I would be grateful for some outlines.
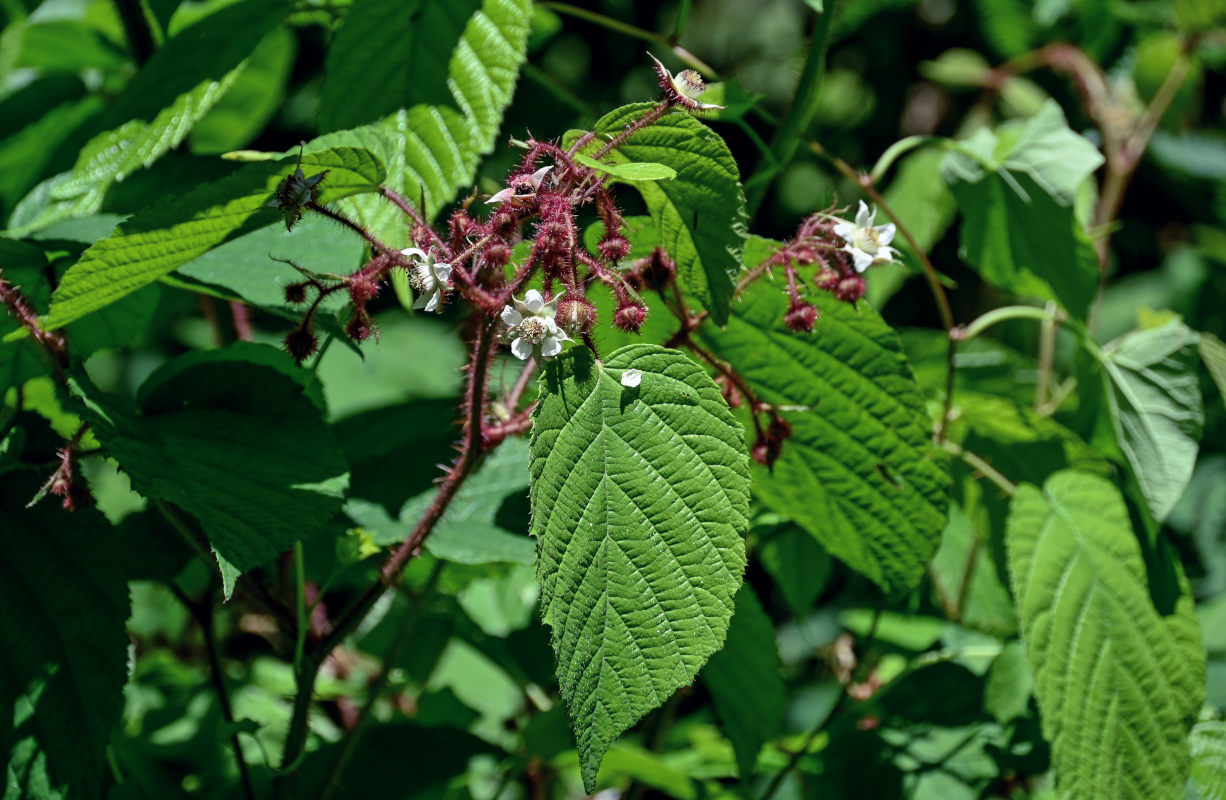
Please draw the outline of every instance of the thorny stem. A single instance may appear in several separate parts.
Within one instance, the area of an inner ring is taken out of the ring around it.
[[[666,102],[662,101],[645,114],[627,126],[603,146],[595,155],[595,159],[600,159],[625,142],[637,132],[659,120],[671,110],[671,106]]]
[[[385,185],[380,185],[380,194],[395,205],[421,229],[427,232],[433,242],[443,253],[450,254],[450,248],[440,235],[427,222],[422,211],[417,209],[401,195]]]
[[[494,343],[494,324],[486,319],[478,332],[465,398],[465,410],[467,414],[456,460],[446,474],[433,501],[408,537],[397,549],[381,569],[379,580],[373,584],[341,614],[329,632],[305,655],[297,676],[297,690],[282,762],[281,795],[287,796],[290,789],[289,776],[305,751],[309,713],[317,673],[327,656],[348,637],[379,599],[391,588],[399,584],[405,568],[447,509],[466,479],[484,458],[485,452],[482,437],[485,401],[485,384],[491,350]]]
[[[37,313],[17,287],[4,278],[2,265],[0,268],[0,305],[4,306],[12,317],[29,332],[31,338],[47,353],[59,374],[68,364],[67,346],[63,335],[42,329]]]

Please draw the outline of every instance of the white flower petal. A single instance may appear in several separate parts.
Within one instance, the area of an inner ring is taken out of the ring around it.
[[[509,305],[504,307],[501,313],[501,321],[509,327],[513,328],[519,326],[523,320],[522,314],[511,306]]]
[[[642,378],[642,373],[640,370],[631,368],[623,371],[620,380],[621,385],[630,388],[634,388],[640,385]]]
[[[502,203],[513,198],[515,194],[515,189],[508,187],[496,193],[485,201],[487,204],[496,203]]]
[[[401,251],[402,255],[418,259],[425,260],[428,258],[427,254],[418,248],[414,247],[410,247]]]
[[[511,350],[514,355],[521,360],[526,360],[533,355],[533,347],[521,338],[516,338],[511,345]]]
[[[417,310],[421,310],[425,309],[430,299],[424,294],[418,294],[412,307]]]
[[[433,269],[434,275],[440,283],[444,283],[449,280],[452,272],[452,268],[448,263],[438,263],[434,264]]]
[[[530,289],[525,294],[523,305],[527,308],[529,313],[536,314],[544,308],[545,302],[540,292],[535,289]]]
[[[850,243],[854,241],[855,231],[855,227],[853,223],[846,221],[840,221],[834,225],[833,232],[846,242]]]
[[[562,344],[560,339],[555,337],[548,337],[541,343],[541,352],[542,356],[547,358],[556,356],[562,351]]]
[[[861,229],[871,227],[875,214],[875,210],[871,215],[867,204],[862,200],[860,200],[858,209],[855,220],[856,227]]]
[[[435,290],[431,296],[425,308],[426,312],[433,312],[438,311],[440,307],[442,294],[441,290]]]
[[[878,244],[883,247],[890,244],[896,233],[896,226],[891,222],[877,228],[878,234]]]
[[[539,169],[526,179],[534,189],[539,189],[540,186],[547,173],[553,168],[552,165]]]
[[[845,248],[852,255],[854,266],[857,272],[863,272],[872,264],[874,260],[873,256],[861,250],[853,248]]]

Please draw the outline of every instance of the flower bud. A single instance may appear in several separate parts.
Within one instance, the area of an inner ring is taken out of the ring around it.
[[[614,232],[602,239],[598,245],[598,250],[604,259],[612,263],[618,263],[629,254],[631,247],[630,242],[618,232]]]
[[[637,270],[641,275],[645,286],[654,289],[660,289],[670,284],[675,274],[675,263],[663,248],[656,247],[649,256],[638,263]]]
[[[647,317],[647,309],[643,305],[632,302],[628,302],[617,309],[614,315],[614,326],[629,332],[638,333]]]
[[[355,314],[346,325],[345,331],[347,336],[352,340],[356,342],[361,342],[370,337],[373,329],[369,319],[365,314]]]
[[[790,329],[800,332],[811,332],[819,316],[819,312],[816,306],[802,302],[794,302],[787,311],[784,318],[786,324]]]
[[[585,298],[568,294],[559,301],[555,321],[558,326],[571,336],[580,336],[590,332],[597,319],[597,312],[592,303]]]
[[[314,333],[306,326],[293,329],[285,338],[285,348],[297,363],[301,364],[305,359],[318,349],[318,340]]]
[[[306,299],[306,290],[309,284],[305,282],[286,285],[284,288],[286,302],[292,304],[304,303]]]
[[[828,266],[823,266],[815,275],[813,279],[815,285],[820,289],[831,291],[836,287],[840,279],[839,273]]]
[[[501,269],[509,262],[511,255],[511,248],[503,241],[495,240],[485,247],[483,253],[483,257],[486,264],[495,269]]]
[[[349,278],[349,294],[354,305],[359,308],[364,307],[367,302],[378,294],[379,288],[375,279],[364,275],[357,273]]]
[[[833,290],[833,293],[836,298],[844,302],[854,303],[864,296],[866,289],[865,281],[859,276],[848,276],[840,280]]]

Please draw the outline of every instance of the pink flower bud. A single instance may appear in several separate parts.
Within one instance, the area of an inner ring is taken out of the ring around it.
[[[863,297],[866,291],[866,285],[864,279],[858,276],[848,276],[840,280],[833,290],[834,296],[841,301],[853,303],[857,301]]]
[[[592,303],[585,298],[568,294],[559,301],[555,321],[566,333],[572,336],[577,336],[589,333],[597,320],[597,312]]]
[[[808,303],[796,302],[790,306],[784,317],[785,323],[790,329],[800,332],[811,332],[820,315],[816,306]]]
[[[617,309],[614,315],[614,326],[629,332],[638,333],[646,319],[648,313],[646,307],[638,303],[628,302]]]

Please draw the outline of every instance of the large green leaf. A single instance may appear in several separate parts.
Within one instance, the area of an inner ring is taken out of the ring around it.
[[[702,674],[735,752],[741,781],[746,782],[752,777],[761,746],[781,732],[787,700],[787,691],[781,673],[781,664],[773,625],[751,587],[746,585],[737,593],[734,615],[724,648],[711,657]]]
[[[5,610],[5,623],[0,626],[0,707],[5,715],[0,727],[0,751],[5,762],[4,796],[28,798],[101,798],[107,781],[106,748],[122,710],[122,690],[126,680],[128,640],[123,628],[129,612],[128,592],[121,565],[108,551],[112,534],[102,515],[91,509],[75,511],[70,517],[50,499],[27,511],[22,505],[36,491],[38,483],[6,475],[0,499],[0,519],[4,519],[0,545],[0,600]]]
[[[1006,531],[1011,579],[1019,610],[1028,663],[1034,676],[1044,736],[1050,742],[1058,789],[1066,798],[1182,798],[1190,761],[1186,739],[1204,695],[1205,658],[1190,596],[1180,596],[1171,615],[1162,617],[1151,601],[1145,564],[1120,493],[1106,478],[1064,470],[1049,477],[1042,490],[1028,483],[1021,486],[1013,500]]]
[[[649,163],[667,166],[677,173],[675,178],[658,181],[636,181],[631,184],[642,196],[658,230],[659,242],[675,260],[678,279],[685,291],[699,301],[719,326],[726,322],[745,241],[747,220],[746,203],[736,162],[724,141],[703,123],[685,113],[672,113],[634,133],[629,139],[606,157],[614,163]],[[647,103],[624,106],[602,117],[595,125],[596,133],[613,137],[653,107]]]
[[[708,658],[722,647],[746,563],[743,536],[747,527],[749,475],[742,431],[710,376],[681,353],[649,344],[620,348],[601,365],[587,348],[577,347],[547,365],[530,443],[532,533],[539,538],[537,574],[542,588],[542,616],[551,629],[560,687],[572,718],[585,788],[592,792],[600,762],[615,737],[694,678]],[[641,384],[629,388],[620,382],[630,368],[641,371]]]
[[[1106,383],[1107,397],[1118,442],[1126,457],[1155,519],[1162,521],[1177,503],[1193,474],[1204,422],[1203,407],[1198,375],[1198,335],[1179,320],[1171,320],[1161,327],[1130,333],[1106,346],[1098,355]]]
[[[245,226],[275,220],[278,212],[263,207],[283,177],[293,172],[297,154],[274,161],[251,164],[226,178],[199,187],[166,204],[145,211],[124,222],[110,236],[95,243],[65,275],[55,293],[46,323],[47,328],[59,328],[152,282],[219,245]],[[331,202],[350,195],[376,189],[385,175],[383,162],[369,150],[353,147],[313,148],[302,159],[302,169],[308,175],[328,169],[327,177],[320,186],[320,202]]]
[[[948,153],[941,167],[963,214],[961,241],[962,256],[990,282],[1004,290],[1059,301],[1072,315],[1083,319],[1095,292],[1097,277],[1095,256],[1087,235],[1074,215],[1073,202],[1078,185],[1102,163],[1102,157],[1090,142],[1070,130],[1058,105],[1049,100],[1037,115],[1023,124],[1004,125],[997,132],[981,129]]]
[[[245,68],[246,60],[263,37],[279,24],[289,10],[288,0],[244,0],[228,6],[184,30],[159,49],[106,114],[104,123],[115,126],[91,139],[82,150],[73,169],[41,184],[15,215],[20,221],[19,233],[46,226],[57,221],[97,212],[111,184],[150,164],[177,146],[233,85]]]
[[[811,533],[829,552],[891,592],[917,585],[939,542],[945,519],[948,479],[933,450],[922,400],[894,332],[865,303],[856,308],[824,296],[817,301],[822,315],[813,334],[799,334],[787,328],[783,320],[789,300],[777,286],[763,280],[753,285],[735,306],[725,331],[706,326],[699,331],[704,342],[748,381],[761,400],[781,408],[793,431],[772,471],[757,467],[755,493],[770,507],[787,515]],[[764,240],[755,240],[752,250],[764,258]]]
[[[387,165],[387,184],[415,204],[424,200],[425,215],[433,217],[461,188],[472,181],[480,157],[492,149],[525,56],[531,13],[530,0],[397,3],[384,0],[360,0],[342,26],[329,59],[324,92],[337,95],[341,105],[334,111],[324,111],[324,129],[385,116],[388,111],[400,109],[365,128],[324,136],[323,143],[349,142],[350,135],[380,139],[382,149],[364,143],[382,155]],[[407,243],[407,227],[398,209],[374,197],[353,199],[346,204],[355,215],[387,242],[399,247]],[[360,104],[368,96],[376,114]],[[390,72],[387,83],[371,77],[377,75]],[[388,40],[386,47],[371,47],[371,42]]]
[[[169,362],[148,378],[140,391],[140,415],[127,412],[84,382],[77,383],[87,415],[104,450],[120,464],[135,488],[147,497],[169,501],[197,517],[217,555],[228,597],[238,573],[271,560],[295,542],[315,535],[339,508],[349,479],[341,449],[323,420],[322,394],[311,373],[296,371],[283,353],[272,347],[240,343],[225,349],[192,353]]]

